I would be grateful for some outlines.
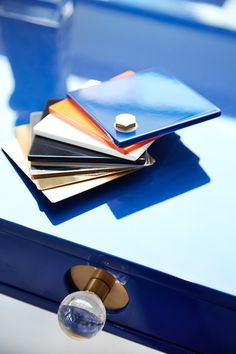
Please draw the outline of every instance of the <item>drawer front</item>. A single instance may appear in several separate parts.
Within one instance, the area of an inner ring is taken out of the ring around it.
[[[108,314],[105,329],[113,333],[161,350],[168,348],[168,351],[179,352],[224,353],[235,353],[236,343],[235,333],[236,325],[236,313],[231,309],[192,297],[181,291],[163,285],[158,282],[158,272],[156,278],[151,279],[122,272],[107,267],[105,268],[123,282],[129,296],[129,304],[125,309]],[[57,307],[51,308],[46,304],[52,302],[58,305],[68,293],[67,272],[72,266],[88,264],[96,267],[100,264],[93,264],[87,260],[47,246],[28,239],[23,238],[18,235],[0,233],[0,281],[4,284],[18,289],[32,295],[45,300],[45,307],[55,311]],[[112,264],[111,257],[103,255],[102,259],[107,258],[107,263]],[[167,347],[163,347],[163,341]]]

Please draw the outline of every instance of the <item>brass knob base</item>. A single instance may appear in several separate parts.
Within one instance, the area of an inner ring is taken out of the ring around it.
[[[100,297],[104,304],[107,310],[119,310],[128,305],[129,299],[127,292],[123,285],[110,273],[95,267],[84,265],[76,265],[70,269],[68,274],[71,284],[75,290],[81,290],[79,291],[87,290],[96,293]]]

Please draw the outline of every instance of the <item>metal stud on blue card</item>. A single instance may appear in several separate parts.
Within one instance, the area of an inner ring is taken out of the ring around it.
[[[112,140],[120,147],[125,146],[172,132],[176,130],[220,116],[221,112],[219,108],[190,88],[175,78],[166,74],[160,73],[154,70],[147,70],[135,74],[131,76],[115,80],[107,81],[97,86],[78,90],[69,93],[69,97],[71,98],[81,107],[110,135]],[[135,129],[128,130],[116,129],[116,122],[117,116],[129,114],[135,117],[136,123]]]

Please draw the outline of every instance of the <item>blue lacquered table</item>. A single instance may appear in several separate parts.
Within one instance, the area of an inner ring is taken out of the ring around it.
[[[29,112],[41,110],[46,99],[65,97],[67,90],[74,88],[87,78],[103,80],[128,69],[139,70],[154,66],[168,71],[194,88],[222,109],[222,117],[165,136],[152,146],[150,151],[157,161],[153,167],[121,179],[54,205],[50,204],[35,187],[8,159],[1,150],[0,189],[0,270],[1,292],[56,313],[60,301],[69,293],[64,275],[74,264],[91,265],[111,272],[124,284],[130,299],[128,306],[122,311],[108,314],[105,330],[151,347],[172,353],[236,353],[236,161],[236,33],[233,27],[221,28],[181,17],[155,13],[135,11],[130,7],[116,6],[116,1],[109,4],[92,1],[75,3],[64,15],[51,17],[46,21],[35,15],[27,16],[3,11],[0,20],[0,136],[2,141],[13,138],[13,126],[29,122]]]

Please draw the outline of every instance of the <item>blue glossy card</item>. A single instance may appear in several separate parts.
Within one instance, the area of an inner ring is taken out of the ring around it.
[[[93,87],[82,89],[69,93],[69,96],[81,107],[110,135],[112,140],[119,146],[126,146],[144,140],[168,133],[221,115],[220,109],[193,90],[175,78],[165,74],[159,73],[154,70],[150,70],[137,73],[131,76],[116,80],[112,80],[105,82]],[[116,130],[114,126],[116,116],[123,113],[128,113],[135,115],[138,126],[135,132],[123,133]]]

